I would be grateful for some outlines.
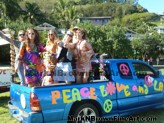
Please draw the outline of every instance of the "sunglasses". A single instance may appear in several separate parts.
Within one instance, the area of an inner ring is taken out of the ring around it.
[[[34,33],[28,33],[28,35],[34,35]]]
[[[25,34],[19,34],[19,36],[25,36]]]

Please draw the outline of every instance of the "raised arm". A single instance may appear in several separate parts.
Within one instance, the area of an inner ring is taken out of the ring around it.
[[[77,43],[70,43],[70,42],[64,45],[66,48],[74,49],[76,44]]]
[[[1,31],[0,32],[0,37],[11,43],[15,41],[15,40],[12,39],[7,36]]]
[[[18,57],[17,61],[18,59],[18,64],[15,70],[15,72],[18,72],[18,69],[20,65],[20,62],[24,62],[23,56],[24,56],[25,51],[26,47],[25,46],[25,42],[22,42],[20,48]]]

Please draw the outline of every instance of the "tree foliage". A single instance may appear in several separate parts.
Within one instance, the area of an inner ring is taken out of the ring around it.
[[[19,4],[20,0],[0,0],[0,10],[1,14],[0,23],[0,29],[4,28],[4,23],[7,19],[7,27],[15,30],[16,32],[21,29],[26,29],[28,28],[44,22],[50,22],[59,28],[64,28],[68,29],[77,24],[77,19],[80,17],[106,16],[110,16],[114,19],[107,24],[102,26],[93,24],[89,22],[82,23],[78,24],[78,25],[86,30],[87,36],[89,41],[92,45],[95,52],[101,53],[105,53],[109,54],[113,58],[132,58],[134,54],[136,58],[141,58],[144,60],[151,56],[155,59],[157,56],[162,56],[163,52],[164,42],[164,36],[155,32],[154,29],[155,25],[150,22],[159,20],[159,16],[152,13],[148,13],[146,9],[139,5],[134,5],[135,0],[128,0],[126,4],[119,4],[114,0],[106,0],[57,0],[59,1],[50,0],[45,4],[45,0],[35,0],[35,2],[32,0],[21,0],[24,1]],[[128,40],[125,34],[128,29],[135,31],[137,35],[132,41]],[[41,35],[43,41],[45,44],[47,37],[47,32],[42,32]],[[25,5],[20,7],[19,5]]]
[[[121,27],[111,26],[110,25],[98,26],[96,24],[96,26],[89,22],[84,22],[86,23],[80,24],[80,27],[84,28],[86,30],[88,38],[91,43],[93,47],[95,52],[101,53],[105,53],[109,54],[111,58],[125,58],[132,57],[132,50],[130,42],[125,35],[125,29]]]
[[[146,11],[147,12],[145,9],[140,9],[143,7],[139,6],[135,6],[130,4],[122,4],[116,3],[106,2],[108,3],[103,3],[89,4],[82,6],[81,4],[78,8],[78,11],[81,12],[82,12],[83,16],[87,17],[94,16],[108,16],[117,17],[118,14],[120,18],[121,17],[125,15],[136,13],[141,13]]]
[[[76,25],[77,21],[78,17],[79,19],[79,14],[77,13],[76,8],[75,6],[68,6],[68,3],[63,0],[59,0],[57,4],[57,5],[54,6],[54,13],[53,11],[55,19],[58,23],[59,24],[63,27],[66,27],[64,28],[68,29],[72,26]]]
[[[22,0],[0,0],[0,14],[4,14],[1,16],[6,16],[12,20],[16,20],[16,18],[18,18],[20,14],[19,14],[21,11],[22,10],[18,3],[19,2]]]
[[[39,22],[44,22],[45,18],[45,16],[41,10],[40,9],[38,5],[39,4],[26,2],[25,5],[25,14],[24,18],[25,20],[28,19],[31,24],[39,24]]]
[[[16,32],[15,35],[16,39],[17,37],[17,32],[20,30],[26,30],[28,28],[33,27],[35,26],[30,23],[26,21],[25,23],[23,20],[24,19],[17,19],[17,20],[13,22],[11,21],[8,22],[7,28],[14,30]]]
[[[161,44],[163,40],[161,40],[161,34],[157,33],[157,32],[152,30],[151,32],[151,34],[148,30],[145,34],[138,36],[139,37],[133,40],[132,41],[131,43],[133,48],[136,52],[138,54],[136,54],[137,56],[136,57],[145,61],[147,59],[151,57],[153,57],[155,59],[161,55],[162,53],[162,48],[161,50],[162,45],[163,44]]]
[[[123,25],[122,26],[128,27],[128,28],[137,32],[138,32],[137,28],[140,26],[143,26],[145,22],[149,22],[158,20],[159,19],[159,15],[157,15],[153,13],[136,13],[128,15],[127,15],[123,17],[120,21],[122,22],[119,22]],[[153,25],[148,25],[151,26],[155,26]]]

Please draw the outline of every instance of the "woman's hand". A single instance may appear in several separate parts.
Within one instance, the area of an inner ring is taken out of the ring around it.
[[[63,42],[59,41],[57,43],[58,46],[62,47],[62,43]]]

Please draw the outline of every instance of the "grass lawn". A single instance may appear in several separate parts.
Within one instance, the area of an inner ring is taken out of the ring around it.
[[[9,92],[3,92],[5,93],[0,93],[0,123],[20,123],[17,121],[9,115],[8,107],[7,104],[10,99],[9,94]]]
[[[20,123],[17,121],[9,115],[9,113],[7,103],[10,99],[9,96],[9,92],[4,92],[6,93],[0,93],[0,123]],[[140,117],[155,117],[158,119],[155,121],[151,123],[163,123],[164,119],[164,109],[159,109],[157,110],[150,111],[143,113],[142,113],[135,115],[135,117],[139,116]],[[134,123],[149,123],[145,121],[146,122],[144,122],[138,121]],[[128,122],[113,122],[116,123],[126,123]],[[133,123],[134,122],[130,122],[128,123]]]

